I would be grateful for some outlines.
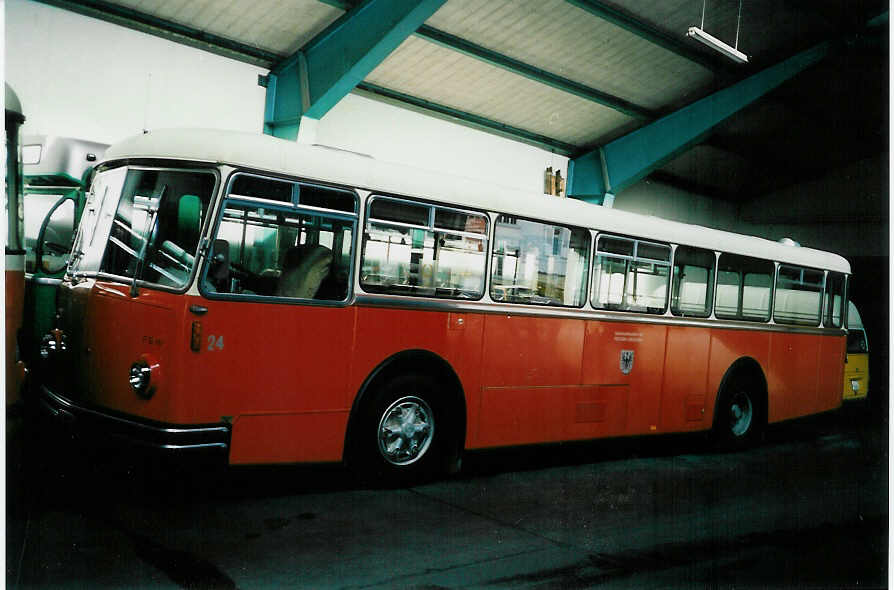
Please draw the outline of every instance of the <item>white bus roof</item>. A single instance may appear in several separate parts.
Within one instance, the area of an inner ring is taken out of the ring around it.
[[[226,164],[394,194],[431,199],[459,206],[486,210],[558,223],[592,228],[604,232],[693,246],[774,260],[781,262],[850,273],[850,265],[844,258],[835,254],[798,246],[788,246],[769,240],[602,207],[574,199],[553,197],[425,170],[376,161],[372,158],[328,147],[307,145],[259,134],[205,129],[172,129],[153,131],[126,139],[110,147],[104,161],[136,158],[171,159]]]

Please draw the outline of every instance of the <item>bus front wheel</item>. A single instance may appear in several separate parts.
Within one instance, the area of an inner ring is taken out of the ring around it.
[[[433,379],[419,375],[408,375],[391,379],[376,390],[358,425],[359,430],[353,438],[353,455],[350,464],[362,479],[372,482],[396,485],[406,485],[416,483],[436,475],[445,462],[444,458],[449,446],[449,413],[441,389]]]

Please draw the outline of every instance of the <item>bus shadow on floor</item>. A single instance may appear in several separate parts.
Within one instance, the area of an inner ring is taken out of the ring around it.
[[[25,449],[23,469],[11,472],[7,466],[7,490],[31,503],[38,502],[46,509],[77,504],[100,504],[111,499],[119,503],[122,497],[143,504],[178,502],[188,503],[336,492],[357,489],[387,487],[360,482],[341,464],[280,465],[229,467],[221,457],[207,459],[163,457],[127,448],[101,448],[75,440],[44,441],[36,448]],[[641,459],[663,459],[680,455],[712,456],[719,453],[705,433],[696,433],[608,439],[472,451],[465,454],[462,469],[456,478],[466,480],[512,472],[521,472],[571,466],[618,462]],[[868,419],[862,409],[851,407],[841,411],[770,426],[756,452],[776,446],[807,443],[831,436],[839,436],[862,446],[874,455],[882,456],[887,450],[886,424]]]

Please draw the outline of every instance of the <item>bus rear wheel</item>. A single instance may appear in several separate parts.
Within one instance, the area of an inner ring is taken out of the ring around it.
[[[419,375],[408,375],[391,379],[376,390],[360,419],[353,437],[353,450],[348,463],[366,482],[389,485],[410,485],[437,476],[446,463],[445,459],[449,444],[449,414],[443,393],[435,380]]]
[[[733,383],[723,391],[719,398],[715,411],[714,435],[715,441],[721,449],[734,450],[746,448],[753,445],[758,441],[763,429],[763,415],[762,408],[753,388],[744,383]]]

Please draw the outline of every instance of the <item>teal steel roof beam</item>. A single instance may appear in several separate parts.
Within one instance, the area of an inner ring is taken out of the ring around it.
[[[443,5],[446,0],[365,0],[353,7],[293,55],[274,66],[268,79],[267,100],[265,107],[265,133],[293,139],[297,136],[297,125],[281,123],[302,117],[320,119],[359,83],[428,18]]]
[[[658,115],[655,111],[610,94],[562,77],[473,43],[469,41],[424,24],[414,34],[419,37],[449,49],[466,55],[527,78],[613,109],[632,117],[640,119],[653,119]],[[343,10],[350,10],[353,4],[350,0],[319,0],[324,3]]]
[[[567,0],[565,1],[623,29],[647,41],[674,53],[679,56],[698,64],[713,72],[733,71],[732,65],[722,60],[700,52],[684,41],[682,34],[678,37],[667,33],[646,23],[619,9],[605,4],[597,0]]]
[[[387,102],[400,105],[422,113],[482,130],[513,140],[523,142],[559,154],[567,156],[578,151],[576,146],[526,130],[470,113],[380,86],[364,82],[359,84],[356,89],[361,94]]]
[[[212,53],[247,63],[268,68],[283,57],[279,54],[239,42],[184,25],[163,19],[119,5],[101,0],[36,0],[42,3],[153,35],[208,51]]]
[[[568,196],[600,204],[607,193],[616,194],[644,177],[696,143],[715,126],[810,66],[825,58],[830,52],[831,42],[826,42],[798,54],[711,95],[695,102],[569,162],[568,183]]]
[[[464,54],[535,81],[613,109],[629,116],[641,119],[654,119],[657,113],[647,108],[610,94],[562,77],[483,47],[461,38],[425,25],[415,31],[417,36],[447,48]]]

